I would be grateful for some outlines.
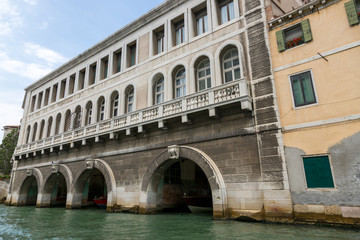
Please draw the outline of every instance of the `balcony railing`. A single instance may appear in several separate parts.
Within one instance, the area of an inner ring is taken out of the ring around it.
[[[181,98],[170,101],[154,106],[137,111],[131,112],[127,114],[79,128],[50,137],[16,147],[14,156],[19,156],[66,144],[71,144],[75,142],[98,136],[138,127],[138,131],[142,131],[142,126],[154,122],[159,122],[159,128],[164,120],[179,116],[183,116],[188,114],[206,109],[213,109],[217,107],[235,102],[241,102],[241,108],[245,110],[252,110],[252,99],[250,95],[250,90],[249,83],[244,79],[226,84],[197,93],[185,96]]]

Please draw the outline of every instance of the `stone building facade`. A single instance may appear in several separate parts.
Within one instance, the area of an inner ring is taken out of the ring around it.
[[[360,225],[360,206],[359,191],[360,177],[359,173],[360,159],[360,106],[360,73],[358,65],[360,58],[360,1],[351,0],[335,1],[313,1],[297,9],[270,21],[269,25],[270,29],[269,35],[273,68],[285,149],[285,153],[292,199],[294,206],[294,217],[296,221],[301,221],[354,224]]]
[[[248,218],[281,221],[291,218],[292,204],[284,158],[274,84],[270,60],[266,18],[264,3],[259,0],[188,0],[165,2],[33,84],[27,88],[23,107],[24,112],[18,146],[14,155],[15,161],[10,190],[7,200],[7,204],[20,205],[35,204],[39,207],[48,207],[65,201],[66,208],[79,208],[90,204],[93,197],[104,195],[107,199],[107,210],[146,213],[156,212],[181,205],[183,195],[189,193],[194,188],[208,188],[211,192],[214,218]]]

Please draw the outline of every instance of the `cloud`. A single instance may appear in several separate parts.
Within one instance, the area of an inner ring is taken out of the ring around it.
[[[24,2],[29,4],[32,5],[36,5],[37,4],[37,0],[24,0]]]
[[[43,29],[47,29],[48,25],[48,22],[45,21],[41,23],[39,27],[39,28],[43,30]]]
[[[54,51],[41,46],[33,43],[25,43],[25,53],[30,55],[34,55],[43,60],[44,60],[50,64],[63,63],[69,60],[65,57]]]
[[[6,36],[11,34],[14,28],[22,24],[22,20],[23,21],[17,8],[14,4],[13,6],[13,1],[5,0],[0,0],[0,35]]]
[[[22,105],[23,98],[25,93],[24,90],[12,89],[1,89],[0,92],[0,108],[2,112],[7,114],[2,114],[1,118],[0,119],[0,130],[3,126],[8,125],[16,125],[20,124],[20,120],[22,117],[23,111],[21,107]]]
[[[28,63],[14,59],[11,59],[4,51],[0,51],[0,69],[2,69],[8,72],[24,77],[29,79],[36,80],[53,70],[53,68],[46,66],[48,65],[43,65],[35,63]]]

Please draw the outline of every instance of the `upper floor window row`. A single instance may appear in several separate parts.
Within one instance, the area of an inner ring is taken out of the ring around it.
[[[81,127],[125,114],[136,110],[136,98],[134,85],[130,85],[125,88],[121,99],[119,93],[116,89],[108,96],[102,96],[94,101],[89,101],[82,106],[78,105],[74,110],[67,109],[64,114],[59,113],[55,116],[50,116],[47,121],[45,119],[33,124],[26,129],[25,142],[35,141],[64,132],[70,131]],[[294,97],[295,105],[301,106],[317,102],[310,72],[309,71],[293,75],[290,78]],[[241,70],[241,63],[239,55],[238,48],[232,45],[228,45],[220,54],[220,68],[223,78],[223,84],[240,79],[242,75]],[[213,87],[211,62],[209,56],[201,55],[194,63],[193,70],[194,68],[193,81],[196,81],[196,91],[201,91]],[[184,66],[180,64],[172,70],[171,79],[167,84],[171,84],[172,88],[168,96],[174,99],[186,96],[188,84],[188,69]],[[162,104],[165,100],[165,88],[166,80],[163,73],[157,73],[152,80],[153,84],[151,91],[153,95],[153,104]]]
[[[134,41],[126,45],[125,50],[121,47],[110,55],[104,57],[66,78],[55,84],[44,91],[32,97],[30,105],[30,112],[32,112],[66,97],[95,84],[97,82],[108,78],[110,74],[117,74],[121,72],[123,68],[123,61],[126,68],[132,67],[137,64],[138,41]],[[194,36],[200,35],[209,31],[209,10],[205,2],[192,9],[193,16]],[[233,0],[216,0],[218,24],[220,25],[234,19],[235,15],[235,4]],[[185,13],[183,14],[171,21],[172,23],[173,47],[186,42],[187,36]],[[153,31],[153,54],[156,55],[162,53],[167,50],[165,24]],[[199,89],[203,89],[205,85],[210,85],[203,80]],[[228,77],[230,76],[228,72]]]

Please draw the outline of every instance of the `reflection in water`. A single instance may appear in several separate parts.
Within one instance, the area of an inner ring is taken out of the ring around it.
[[[213,220],[211,216],[202,214],[171,214],[149,215],[141,215],[118,213],[106,213],[105,211],[96,209],[66,210],[62,208],[55,208],[15,207],[8,207],[0,204],[0,239],[157,239],[204,239],[208,240],[215,239],[303,239],[311,240],[326,239],[360,239],[360,230],[347,230],[340,228],[336,228],[302,225],[290,225],[251,223],[246,223],[231,221]]]

